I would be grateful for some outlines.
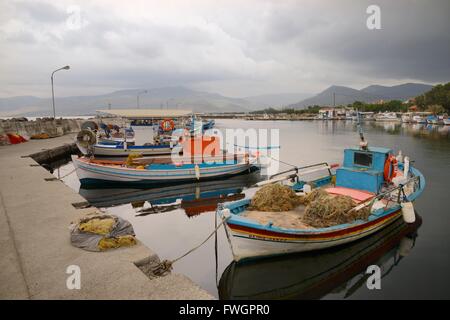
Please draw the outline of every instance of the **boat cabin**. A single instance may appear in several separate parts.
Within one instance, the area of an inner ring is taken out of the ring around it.
[[[392,153],[391,149],[376,147],[370,147],[365,150],[358,148],[350,148],[344,150],[344,159],[343,166],[336,171],[336,186],[367,191],[375,193],[378,193],[383,185],[384,181],[384,175],[383,177],[385,163],[388,157]]]

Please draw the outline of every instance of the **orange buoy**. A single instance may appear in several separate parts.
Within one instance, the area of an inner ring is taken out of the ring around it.
[[[168,131],[172,131],[174,128],[175,127],[174,122],[172,119],[164,119],[161,123],[161,125],[160,125],[163,131],[167,132]]]
[[[391,155],[389,155],[385,162],[384,169],[384,180],[390,183],[395,176],[397,176],[398,172],[398,162],[395,156]]]

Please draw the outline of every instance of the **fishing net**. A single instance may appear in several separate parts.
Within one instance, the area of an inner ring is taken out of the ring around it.
[[[302,204],[307,205],[316,200],[322,197],[330,195],[324,190],[319,188],[313,190],[309,193],[304,196],[300,196],[300,200]]]
[[[302,203],[301,197],[297,196],[293,190],[289,187],[278,184],[270,184],[263,187],[257,191],[251,201],[250,205],[249,210],[253,210],[275,212],[288,211],[293,209]]]
[[[127,158],[126,163],[127,166],[129,167],[136,166],[135,162],[134,164],[134,159],[141,158],[143,155],[139,153],[130,153]]]
[[[297,196],[293,190],[287,186],[283,186],[279,184],[271,184],[263,187],[257,192],[251,201],[246,217],[258,221],[263,224],[270,222],[280,227],[293,228],[297,229],[310,227],[315,228],[322,228],[352,222],[359,219],[366,220],[370,214],[370,207],[368,206],[356,211],[352,209],[357,205],[351,197],[342,195],[331,195],[326,190],[318,188],[303,196]],[[269,213],[274,211],[274,215]]]
[[[116,222],[113,218],[94,218],[80,223],[78,227],[80,231],[87,232],[104,235],[108,234],[111,231],[113,227]]]
[[[72,223],[71,228],[71,243],[75,246],[90,251],[103,251],[109,249],[135,245],[136,241],[134,231],[132,225],[127,221],[119,217],[112,215],[89,215],[79,220],[77,223]]]
[[[136,241],[133,235],[126,235],[124,236],[120,236],[112,238],[103,238],[99,241],[98,246],[100,250],[104,250],[121,247],[124,246],[131,246],[136,244]]]
[[[359,210],[351,210],[357,205],[350,196],[338,195],[334,196],[330,195],[324,190],[322,194],[317,193],[314,199],[307,204],[302,220],[305,223],[313,227],[320,228],[332,226],[352,222],[359,219],[366,220],[370,214],[370,207],[365,207]]]

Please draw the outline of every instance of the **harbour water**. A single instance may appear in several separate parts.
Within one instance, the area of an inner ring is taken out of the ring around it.
[[[389,146],[412,158],[414,165],[424,174],[427,184],[424,192],[414,205],[422,223],[406,228],[404,224],[395,225],[383,234],[359,241],[353,244],[326,251],[262,260],[242,265],[234,265],[228,243],[223,228],[219,230],[216,243],[214,237],[203,246],[174,264],[174,271],[184,274],[218,298],[326,298],[371,299],[450,298],[450,277],[447,272],[450,268],[450,244],[447,233],[450,228],[449,209],[446,205],[450,180],[450,126],[433,126],[395,123],[365,122],[363,127],[370,146]],[[62,176],[65,183],[77,191],[93,205],[129,220],[133,225],[138,238],[157,253],[161,259],[174,259],[204,240],[214,228],[215,220],[214,208],[217,203],[242,198],[258,177],[257,172],[223,180],[148,189],[114,188],[103,186],[87,189],[80,186],[70,162],[53,173]],[[272,128],[280,130],[280,159],[284,162],[297,165],[304,165],[326,161],[330,163],[341,162],[344,148],[358,143],[356,123],[351,121],[248,121],[223,119],[216,121],[216,128]],[[366,279],[365,270],[369,264],[378,264],[382,270],[381,290],[369,290],[365,284]],[[153,206],[140,213],[144,201],[150,202]],[[285,164],[280,164],[280,170],[290,168]]]

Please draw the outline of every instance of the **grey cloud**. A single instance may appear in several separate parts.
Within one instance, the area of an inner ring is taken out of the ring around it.
[[[17,12],[22,15],[26,18],[41,22],[42,23],[59,23],[64,22],[67,17],[67,13],[63,10],[53,5],[44,2],[38,1],[20,1],[16,3]]]
[[[67,30],[63,22],[68,16],[60,3],[24,1],[8,4],[8,10],[0,14],[2,27],[12,20],[20,20],[20,25],[10,25],[0,33],[0,44],[3,56],[0,67],[6,71],[0,77],[0,95],[11,90],[8,86],[14,84],[14,88],[23,85],[23,94],[31,86],[48,80],[47,72],[60,64],[69,64],[74,68],[60,81],[61,85],[77,87],[157,87],[179,85],[206,87],[225,94],[244,96],[275,92],[315,92],[333,84],[342,85],[364,85],[415,80],[434,83],[450,80],[450,21],[447,16],[450,11],[450,0],[412,1],[403,0],[391,1],[384,0],[342,1],[248,1],[239,6],[228,5],[228,1],[193,5],[175,20],[171,15],[182,9],[167,11],[152,4],[150,11],[156,15],[140,15],[138,20],[131,15],[112,9],[113,4],[91,2],[80,5],[83,17],[88,23],[79,30]],[[382,30],[369,31],[366,27],[366,9],[369,4],[379,4],[381,8]],[[160,13],[163,19],[155,19]],[[22,72],[11,72],[18,69]]]

